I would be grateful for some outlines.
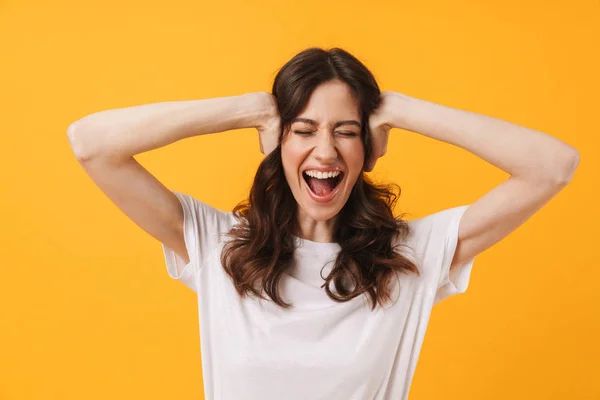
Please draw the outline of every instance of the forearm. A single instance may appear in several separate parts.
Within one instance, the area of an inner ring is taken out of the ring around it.
[[[68,137],[74,152],[79,159],[88,159],[99,155],[119,159],[124,159],[134,155],[168,145],[179,140],[194,136],[256,126],[265,110],[260,101],[248,94],[243,95],[195,100],[165,102],[148,104],[98,112],[84,117],[69,126]]]
[[[426,136],[458,146],[480,157],[509,174],[531,180],[557,181],[564,182],[570,180],[579,160],[578,152],[571,146],[547,134],[495,118],[463,110],[448,107],[397,93],[397,104],[394,108],[397,112],[392,126],[422,134]]]

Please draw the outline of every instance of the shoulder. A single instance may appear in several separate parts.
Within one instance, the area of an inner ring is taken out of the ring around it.
[[[458,225],[463,214],[469,206],[467,205],[463,205],[445,209],[419,218],[406,221],[409,231],[408,238],[416,243],[425,244],[429,240],[438,239],[446,237],[451,229]]]
[[[444,209],[416,219],[406,220],[410,228],[417,233],[427,231],[438,230],[446,227],[457,218],[461,217],[468,207],[468,205],[462,205],[460,206]]]
[[[438,211],[419,218],[404,221],[408,231],[401,243],[406,246],[408,254],[413,255],[415,261],[418,265],[422,265],[427,259],[436,258],[440,256],[447,247],[452,246],[458,231],[458,227],[462,216],[468,207],[468,204],[455,207],[449,208]]]
[[[184,220],[189,229],[196,231],[199,237],[209,237],[228,232],[232,226],[236,224],[237,220],[233,212],[220,209],[185,193],[174,191],[182,206],[184,213]]]

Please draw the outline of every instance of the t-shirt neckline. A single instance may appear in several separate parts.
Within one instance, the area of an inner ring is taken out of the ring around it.
[[[293,235],[292,236],[294,239],[296,246],[296,251],[305,254],[329,254],[341,250],[341,246],[335,242],[316,242]]]

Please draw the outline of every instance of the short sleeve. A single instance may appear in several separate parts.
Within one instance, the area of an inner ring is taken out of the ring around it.
[[[189,258],[189,264],[185,262],[176,252],[163,243],[162,247],[168,275],[172,278],[180,281],[197,293],[199,272],[204,266],[207,257],[220,243],[223,239],[221,235],[228,232],[232,228],[234,218],[232,214],[215,208],[184,193],[173,191],[182,206],[184,217],[184,239]]]
[[[413,243],[419,255],[419,260],[426,275],[425,280],[435,291],[434,305],[453,295],[463,293],[467,290],[475,257],[464,262],[450,272],[450,268],[458,242],[458,235],[460,222],[469,205],[464,205],[457,207],[446,209],[419,219],[409,221],[409,225],[413,230]]]

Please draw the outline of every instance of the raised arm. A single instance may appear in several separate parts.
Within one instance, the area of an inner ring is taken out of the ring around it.
[[[276,138],[279,132],[275,122],[278,118],[277,108],[271,94],[262,91],[235,96],[197,100],[156,103],[98,112],[87,116],[71,124],[66,132],[74,154],[88,175],[119,209],[146,232],[178,253],[185,261],[189,262],[183,235],[183,210],[176,196],[135,160],[133,156],[193,136],[243,128],[256,127],[261,134],[261,150],[271,151],[276,145]]]
[[[273,98],[268,92],[255,92],[236,96],[184,101],[161,102],[97,112],[84,117],[68,126],[67,134],[73,151],[77,158],[84,161],[95,157],[110,158],[118,161],[151,150],[159,148],[188,137],[250,127],[260,128],[273,117]]]
[[[381,108],[369,118],[375,145],[374,157],[371,161],[371,169],[377,157],[384,154],[390,129],[394,127],[411,131],[460,147],[483,159],[511,175],[510,177],[469,206],[460,222],[458,243],[452,264],[455,268],[498,242],[526,221],[569,183],[579,163],[579,152],[571,146],[547,134],[502,120],[464,110],[456,109],[393,92],[382,92],[383,98]]]

